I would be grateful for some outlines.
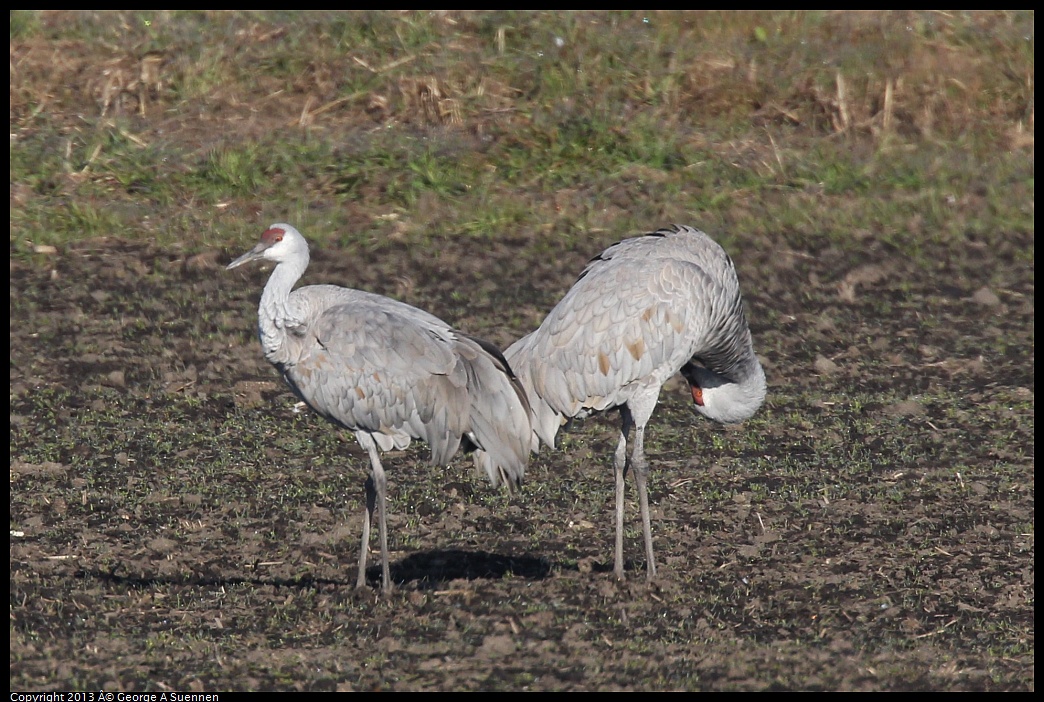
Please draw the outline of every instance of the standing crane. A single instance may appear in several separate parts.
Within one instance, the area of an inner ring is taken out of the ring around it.
[[[635,473],[650,581],[656,575],[647,492],[648,465],[643,446],[646,428],[663,384],[679,370],[689,383],[697,412],[723,424],[740,422],[752,416],[766,398],[765,374],[754,352],[734,265],[723,249],[706,234],[690,227],[676,225],[614,244],[590,261],[576,282],[535,331],[516,342],[504,353],[528,393],[533,413],[533,451],[542,443],[553,447],[558,429],[567,420],[618,407],[623,421],[615,454],[616,510],[615,575],[623,578],[624,477],[629,469]],[[635,432],[632,453],[627,457],[627,444],[632,427]]]
[[[462,448],[473,451],[476,467],[487,474],[494,487],[503,482],[510,490],[521,483],[529,457],[532,434],[527,396],[499,350],[490,343],[459,332],[432,314],[387,297],[333,285],[311,285],[291,291],[310,263],[307,241],[293,226],[277,222],[264,231],[258,245],[226,266],[231,269],[257,259],[276,263],[260,299],[258,332],[265,357],[277,368],[296,395],[320,415],[336,425],[352,431],[369,456],[372,471],[366,482],[366,498],[357,585],[364,588],[371,523],[375,507],[378,514],[383,592],[390,593],[386,516],[386,478],[378,450],[406,449],[412,438],[429,443],[432,465],[444,465]]]

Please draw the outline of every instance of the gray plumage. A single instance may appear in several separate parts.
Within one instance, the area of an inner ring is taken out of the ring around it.
[[[494,487],[502,483],[510,489],[521,483],[530,452],[530,411],[524,390],[495,346],[460,332],[429,313],[390,298],[332,285],[312,285],[290,292],[309,264],[308,243],[294,227],[279,222],[266,229],[256,247],[228,264],[230,269],[256,259],[276,262],[259,304],[259,335],[265,357],[276,367],[296,394],[316,412],[333,423],[354,432],[371,461],[357,583],[364,587],[370,527],[374,510],[378,511],[383,590],[390,591],[385,506],[386,480],[378,450],[405,449],[413,438],[429,443],[432,465],[446,464],[462,446],[473,450],[476,467],[487,474]]]
[[[753,349],[733,261],[707,234],[689,227],[676,226],[616,243],[589,262],[577,281],[536,330],[513,344],[504,354],[526,389],[533,412],[533,451],[542,443],[553,447],[558,430],[565,420],[612,408],[621,409],[622,429],[614,459],[616,483],[616,532],[615,573],[623,577],[623,493],[625,472],[633,469],[638,490],[649,578],[656,576],[646,484],[648,468],[643,446],[645,429],[663,384],[678,371],[689,381],[697,411],[716,421],[729,423],[747,420],[763,402],[766,391],[765,375]],[[632,453],[627,456],[627,444],[632,427],[636,430]]]

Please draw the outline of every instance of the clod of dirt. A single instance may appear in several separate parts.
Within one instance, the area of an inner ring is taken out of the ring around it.
[[[219,256],[219,252],[211,250],[184,258],[183,266],[187,270],[204,270],[202,271],[216,270],[222,267],[218,262]]]
[[[884,408],[883,413],[894,416],[920,416],[926,414],[926,408],[921,404],[915,400],[910,399],[895,403]]]
[[[821,375],[832,375],[840,371],[840,367],[835,362],[822,355],[817,355],[817,357],[813,364],[815,371]]]
[[[879,264],[867,264],[851,270],[839,284],[838,289],[838,295],[841,300],[847,302],[854,302],[856,297],[856,290],[861,285],[872,285],[887,277],[887,270]]]
[[[126,386],[125,372],[121,370],[116,370],[108,373],[103,382],[104,384],[111,387],[120,388],[125,388]]]
[[[989,307],[995,307],[1002,304],[1000,298],[992,291],[987,287],[984,286],[978,290],[972,295],[971,300],[978,304]]]

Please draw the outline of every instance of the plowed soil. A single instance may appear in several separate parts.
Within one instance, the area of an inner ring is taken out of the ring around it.
[[[871,240],[857,250],[782,250],[737,234],[730,240],[771,392],[764,409],[746,425],[725,429],[697,417],[679,378],[665,388],[647,439],[659,577],[647,583],[632,485],[628,484],[627,578],[612,577],[612,457],[618,418],[614,413],[573,425],[559,450],[535,456],[520,496],[493,491],[462,456],[444,470],[429,467],[423,445],[388,455],[393,593],[382,598],[375,567],[368,588],[354,588],[367,460],[355,442],[301,407],[264,360],[254,335],[257,302],[267,271],[221,269],[238,250],[191,256],[113,240],[94,241],[11,267],[11,689],[148,690],[302,689],[357,690],[671,690],[675,689],[1032,690],[1034,685],[1033,266],[1022,240],[1000,247],[940,248],[916,263]],[[432,250],[316,251],[304,283],[341,283],[401,298],[502,346],[532,328],[569,286],[586,261],[614,239],[592,239],[548,253],[505,242],[484,250],[448,241]]]

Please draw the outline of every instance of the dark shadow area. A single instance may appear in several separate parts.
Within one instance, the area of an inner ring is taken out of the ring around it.
[[[531,556],[508,556],[482,551],[468,551],[452,549],[416,553],[390,565],[392,581],[396,584],[416,583],[417,589],[433,589],[453,580],[499,580],[509,576],[541,581],[549,576],[554,564],[545,559]],[[121,572],[119,567],[106,570],[96,569],[81,569],[76,571],[76,578],[84,579],[93,577],[101,581],[133,588],[148,588],[160,585],[178,585],[216,587],[240,585],[270,586],[290,588],[305,588],[332,587],[354,589],[356,568],[352,564],[349,568],[351,576],[343,579],[316,577],[309,574],[289,578],[257,576],[248,577],[219,573],[188,572],[169,575],[152,576],[146,573]],[[367,568],[367,586],[380,587],[380,565]],[[606,565],[604,570],[611,571],[612,565]]]
[[[509,576],[541,581],[550,575],[553,564],[546,559],[529,556],[509,556],[483,551],[468,551],[456,549],[414,553],[397,562],[390,564],[391,579],[395,584],[416,583],[419,589],[434,589],[449,581],[461,579],[470,580],[499,580]],[[367,568],[367,584],[380,585],[380,565]]]

